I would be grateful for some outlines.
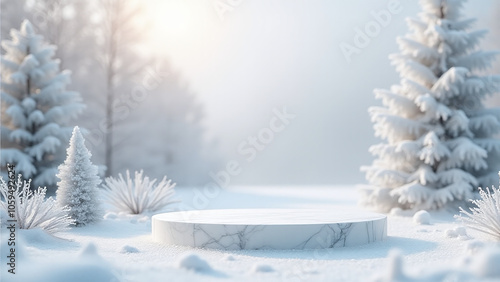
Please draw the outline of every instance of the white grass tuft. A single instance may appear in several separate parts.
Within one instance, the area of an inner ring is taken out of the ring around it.
[[[489,188],[486,188],[486,191],[480,188],[480,192],[481,199],[474,200],[471,202],[477,206],[470,208],[470,212],[460,208],[460,215],[456,217],[464,223],[467,227],[489,235],[500,242],[500,190],[493,187],[491,192]]]
[[[120,173],[118,179],[111,177],[106,178],[104,188],[106,200],[120,211],[135,214],[140,214],[144,212],[152,212],[164,209],[167,205],[178,202],[172,199],[175,193],[174,188],[176,183],[172,184],[165,176],[157,185],[155,179],[151,181],[147,176],[143,177],[143,171],[137,172],[136,170],[134,180],[131,179],[129,171],[127,169],[126,176],[126,181]]]
[[[30,190],[31,180],[27,182],[22,180],[20,174],[15,184],[15,190],[11,189],[9,192],[8,184],[0,177],[0,191],[3,199],[0,203],[0,207],[4,210],[8,212],[8,201],[14,201],[14,212],[8,215],[15,218],[20,229],[29,229],[40,228],[51,234],[62,231],[67,230],[69,225],[74,224],[74,220],[70,218],[68,214],[69,210],[68,206],[60,207],[52,197],[45,198],[46,192],[46,188],[39,188],[34,191]]]

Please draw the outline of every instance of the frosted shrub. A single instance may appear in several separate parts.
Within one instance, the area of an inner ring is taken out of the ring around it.
[[[480,199],[474,200],[472,202],[476,207],[470,208],[470,212],[463,210],[465,209],[460,208],[461,215],[457,216],[457,218],[470,228],[481,232],[487,234],[500,241],[500,190],[493,187],[491,192],[489,188],[486,188],[486,191],[480,188]]]
[[[28,229],[39,228],[44,230],[50,234],[66,230],[70,225],[75,223],[68,215],[69,207],[60,207],[52,197],[45,199],[46,188],[39,188],[34,191],[30,190],[31,180],[27,182],[22,180],[20,174],[15,185],[16,189],[14,193],[14,216],[20,229]],[[8,212],[8,203],[9,197],[8,184],[0,177],[0,191],[3,198],[0,202],[0,208]]]
[[[104,188],[106,199],[116,208],[120,211],[135,214],[140,214],[147,211],[150,212],[158,211],[166,206],[175,202],[173,199],[175,183],[173,184],[165,177],[156,185],[156,179],[151,181],[147,176],[143,177],[143,171],[135,172],[135,179],[131,179],[129,171],[127,169],[126,176],[126,181],[120,173],[117,179],[110,177],[106,178]]]

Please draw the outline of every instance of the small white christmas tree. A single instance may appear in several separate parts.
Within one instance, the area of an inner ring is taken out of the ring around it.
[[[83,110],[84,105],[79,103],[81,99],[78,93],[66,90],[66,85],[70,83],[70,71],[59,72],[59,61],[52,58],[57,47],[44,44],[41,36],[36,34],[30,22],[25,19],[20,30],[11,30],[12,41],[2,41],[2,46],[6,53],[1,57],[1,139],[2,147],[0,156],[2,172],[5,176],[5,165],[9,163],[14,164],[18,172],[27,178],[32,178],[35,187],[40,186],[55,187],[57,168],[64,159],[64,145],[71,135],[71,127],[66,126],[67,122],[75,118]]]
[[[422,12],[419,19],[407,19],[411,32],[404,37],[397,39],[401,53],[389,56],[401,77],[400,85],[395,85],[389,90],[375,90],[376,97],[382,100],[385,107],[374,107],[369,109],[376,134],[387,142],[370,147],[370,152],[377,157],[372,166],[363,168],[370,183],[380,188],[367,191],[365,204],[372,205],[380,210],[387,211],[393,207],[408,209],[426,209],[439,208],[453,201],[468,199],[479,185],[488,186],[495,182],[500,149],[500,142],[492,136],[500,132],[500,109],[486,109],[481,100],[498,91],[500,80],[499,76],[485,76],[477,73],[490,67],[496,53],[476,50],[480,40],[485,34],[485,30],[469,31],[475,19],[462,19],[460,12],[465,0],[421,0]]]
[[[57,201],[60,206],[68,206],[70,209],[69,213],[70,217],[74,219],[77,226],[85,225],[101,219],[102,213],[99,196],[98,185],[102,182],[98,176],[98,170],[97,166],[93,165],[90,160],[91,154],[84,144],[85,141],[78,127],[75,127],[67,151],[67,157],[64,163],[59,166],[59,172],[56,176],[62,180],[58,182]]]

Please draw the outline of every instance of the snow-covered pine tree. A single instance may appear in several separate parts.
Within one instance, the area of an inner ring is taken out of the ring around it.
[[[387,141],[370,147],[370,152],[377,157],[371,166],[363,168],[370,183],[378,188],[368,190],[363,202],[385,212],[394,207],[406,209],[427,209],[440,208],[451,202],[471,198],[479,185],[488,186],[495,182],[499,158],[500,142],[492,136],[500,131],[500,109],[485,108],[481,100],[499,90],[500,77],[478,74],[490,66],[497,53],[477,50],[480,39],[486,34],[485,30],[469,31],[475,19],[463,19],[460,12],[465,0],[420,0],[423,10],[418,19],[412,18],[407,19],[411,33],[397,39],[401,53],[389,56],[400,75],[402,81],[388,90],[375,90],[376,97],[382,100],[385,107],[373,107],[369,109],[376,135]]]
[[[70,71],[59,71],[59,61],[53,58],[56,47],[44,44],[42,36],[35,34],[32,24],[26,20],[22,24],[20,30],[11,29],[12,41],[2,41],[2,46],[6,53],[1,59],[2,70],[1,75],[1,161],[2,173],[5,173],[5,166],[8,162],[16,165],[16,170],[26,178],[32,178],[34,186],[47,186],[50,194],[51,188],[55,187],[57,168],[64,159],[64,145],[71,135],[71,127],[66,126],[67,122],[75,118],[83,110],[84,106],[78,93],[66,90],[66,85],[70,83]]]
[[[101,182],[98,176],[98,168],[90,162],[91,154],[84,144],[85,141],[78,127],[75,127],[67,150],[67,157],[63,164],[59,166],[59,172],[56,176],[62,180],[57,183],[58,187],[56,194],[57,201],[60,206],[68,206],[70,209],[69,214],[75,221],[77,226],[85,225],[96,221],[102,217],[102,211],[100,205],[98,186]]]

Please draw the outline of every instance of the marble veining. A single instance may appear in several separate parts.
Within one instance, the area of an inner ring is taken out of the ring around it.
[[[257,209],[253,210],[218,210],[175,212],[160,214],[153,216],[152,225],[153,239],[158,242],[202,248],[229,250],[254,249],[315,249],[334,248],[361,245],[385,239],[387,235],[386,217],[383,215],[364,212],[357,213],[326,210],[290,209]],[[328,222],[329,214],[333,220]]]

